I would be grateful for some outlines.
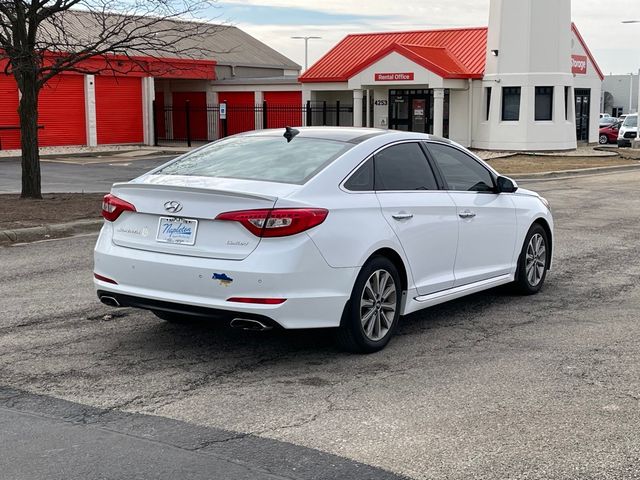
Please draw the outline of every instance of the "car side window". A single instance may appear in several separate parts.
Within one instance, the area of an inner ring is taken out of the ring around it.
[[[373,159],[371,158],[363,165],[345,182],[344,186],[347,190],[354,191],[374,191],[374,174]]]
[[[423,151],[418,143],[404,143],[391,146],[374,155],[375,191],[404,191],[427,190],[438,190],[438,186],[434,175]]]
[[[470,156],[450,146],[436,143],[429,143],[427,145],[432,157],[442,174],[449,190],[458,191],[494,192],[494,181],[490,172]]]

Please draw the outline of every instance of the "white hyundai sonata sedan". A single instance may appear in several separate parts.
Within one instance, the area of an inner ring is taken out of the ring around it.
[[[534,192],[520,188],[464,148],[448,140],[428,135],[387,130],[348,128],[291,128],[251,132],[226,138],[186,154],[130,182],[115,184],[103,203],[104,224],[95,248],[95,282],[98,296],[105,305],[147,308],[166,321],[179,322],[196,317],[230,321],[232,327],[263,330],[276,327],[285,329],[336,328],[338,341],[347,349],[360,352],[374,352],[386,346],[402,315],[502,284],[512,283],[525,295],[539,291],[552,261],[553,220],[547,201]]]

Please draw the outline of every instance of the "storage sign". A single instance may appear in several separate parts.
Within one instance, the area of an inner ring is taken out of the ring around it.
[[[571,59],[572,71],[573,74],[587,74],[587,57],[579,55],[572,55]]]
[[[414,72],[407,72],[405,73],[375,73],[375,81],[414,81]]]

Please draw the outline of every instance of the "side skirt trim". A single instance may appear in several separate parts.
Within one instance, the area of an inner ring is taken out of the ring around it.
[[[407,302],[403,314],[407,314],[421,309],[478,292],[499,286],[514,281],[514,274],[506,274],[500,276],[465,285],[460,286],[426,295],[414,297],[412,300]]]

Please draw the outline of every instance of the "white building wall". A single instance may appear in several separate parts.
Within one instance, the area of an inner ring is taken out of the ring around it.
[[[571,62],[571,0],[492,0],[491,5],[487,52],[487,65],[482,87],[476,86],[476,97],[485,98],[484,87],[492,87],[490,117],[486,119],[484,102],[476,98],[474,112],[474,138],[472,144],[474,148],[500,150],[563,150],[576,148],[575,119],[565,117],[564,87],[572,85]],[[551,121],[535,121],[535,87],[553,87],[553,114]],[[519,120],[515,121],[502,121],[502,100],[504,87],[521,87]]]
[[[470,146],[470,134],[469,130],[471,122],[467,121],[470,117],[469,104],[470,89],[465,90],[450,90],[449,101],[449,139],[468,147]]]

